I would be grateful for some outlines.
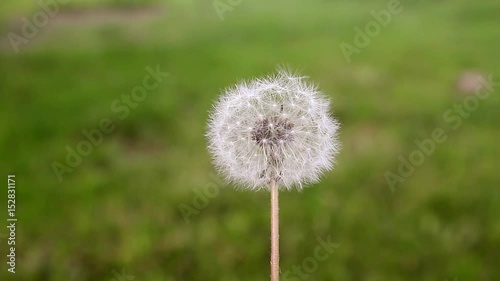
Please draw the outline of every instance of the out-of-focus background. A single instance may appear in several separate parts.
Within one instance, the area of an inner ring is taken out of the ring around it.
[[[342,124],[340,135],[343,147],[334,170],[326,174],[321,182],[301,192],[281,192],[281,267],[283,280],[328,280],[351,281],[405,280],[426,281],[457,280],[498,280],[500,273],[500,109],[500,7],[498,1],[406,1],[402,0],[276,1],[217,0],[213,1],[20,0],[0,2],[0,168],[3,185],[0,191],[0,261],[0,280],[66,281],[191,280],[269,280],[269,193],[241,191],[223,183],[211,167],[204,136],[208,111],[222,89],[244,79],[268,74],[283,63],[310,77],[332,100],[332,111]],[[16,174],[16,274],[7,271],[7,174]],[[326,250],[321,241],[329,241],[336,246]]]

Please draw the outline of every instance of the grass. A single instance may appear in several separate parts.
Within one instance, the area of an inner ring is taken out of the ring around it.
[[[500,80],[500,34],[498,9],[490,1],[428,2],[403,3],[405,9],[348,64],[339,47],[340,42],[353,43],[355,25],[361,27],[371,20],[370,11],[385,9],[387,1],[280,1],[276,3],[244,1],[219,19],[210,1],[170,2],[162,5],[163,14],[147,20],[131,18],[129,22],[103,23],[87,19],[63,24],[56,22],[66,8],[16,55],[8,45],[0,50],[0,171],[17,173],[17,236],[18,271],[14,279],[2,263],[1,280],[111,280],[122,270],[140,280],[269,280],[269,194],[237,191],[225,184],[187,225],[179,209],[180,204],[193,205],[193,200],[212,183],[217,184],[205,146],[204,135],[207,113],[221,89],[243,79],[270,73],[277,64],[286,63],[308,75],[332,98],[334,114],[343,123],[340,137],[343,145],[336,169],[325,176],[322,182],[301,192],[281,193],[281,266],[283,274],[313,255],[318,239],[329,237],[341,245],[311,273],[308,280],[416,280],[421,281],[456,280],[494,280],[499,274],[500,245],[499,136],[500,100],[497,90],[454,131],[441,115],[465,98],[453,87],[461,72],[475,68]],[[413,141],[425,139],[437,128],[443,128],[449,138],[392,193],[383,174],[397,171],[399,154],[406,158],[417,147]],[[50,166],[55,160],[64,164],[67,146],[74,148],[84,137],[80,131],[96,129],[103,118],[110,118],[117,127],[60,183]],[[171,75],[155,89],[122,121],[110,104],[142,83],[146,66],[159,66]],[[10,29],[8,14],[30,16],[38,9],[25,1],[0,6],[3,23],[0,28],[5,35]],[[114,7],[117,2],[75,1],[69,8]],[[4,239],[0,244],[0,253],[7,253]]]

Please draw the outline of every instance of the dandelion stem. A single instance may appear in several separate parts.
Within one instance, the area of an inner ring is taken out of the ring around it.
[[[279,281],[279,193],[277,185],[275,180],[271,180],[270,188],[271,190],[271,259],[270,261],[271,265],[271,281]]]

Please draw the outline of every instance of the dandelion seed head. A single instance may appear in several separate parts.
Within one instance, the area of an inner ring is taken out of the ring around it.
[[[216,103],[210,115],[207,134],[208,148],[216,168],[228,180],[244,187],[255,190],[268,187],[271,181],[275,181],[280,188],[289,190],[293,188],[302,189],[305,185],[317,182],[322,174],[333,167],[335,157],[340,146],[337,139],[338,123],[329,113],[330,107],[329,100],[311,83],[306,82],[305,77],[300,77],[280,68],[276,74],[246,82],[242,82],[226,90]]]

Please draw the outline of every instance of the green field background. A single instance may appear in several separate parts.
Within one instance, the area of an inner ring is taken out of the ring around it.
[[[321,182],[301,191],[281,192],[281,262],[282,280],[389,281],[500,281],[500,3],[496,1],[401,1],[402,10],[361,49],[347,60],[340,47],[342,42],[353,44],[357,29],[374,20],[370,12],[387,9],[389,1],[338,0],[286,1],[218,1],[231,8],[219,16],[213,1],[159,1],[75,0],[59,5],[57,13],[16,51],[7,34],[22,34],[24,22],[43,10],[37,1],[9,1],[0,2],[0,168],[3,185],[0,191],[0,280],[71,281],[269,280],[269,193],[238,190],[222,182],[211,165],[204,136],[209,109],[223,89],[239,81],[272,73],[277,65],[287,65],[310,77],[332,101],[332,112],[342,125],[339,136],[342,146],[335,169],[325,174]],[[419,149],[415,141],[429,139],[436,128],[441,128],[447,136],[411,175],[391,188],[386,178],[388,172],[397,174],[403,159]],[[67,148],[74,149],[86,138],[82,131],[96,130],[104,118],[112,121],[113,127],[81,162],[58,179],[53,167],[55,162],[66,165]],[[7,174],[16,174],[16,274],[7,272]],[[144,82],[148,66],[169,74],[126,114],[115,111],[112,105]],[[478,99],[456,85],[467,72],[492,78],[487,99]],[[334,252],[302,276],[292,272],[313,255],[319,239],[328,239],[338,244]],[[478,106],[459,121],[451,122],[442,116],[459,105],[469,98],[478,100]],[[193,208],[189,217],[180,209]]]

